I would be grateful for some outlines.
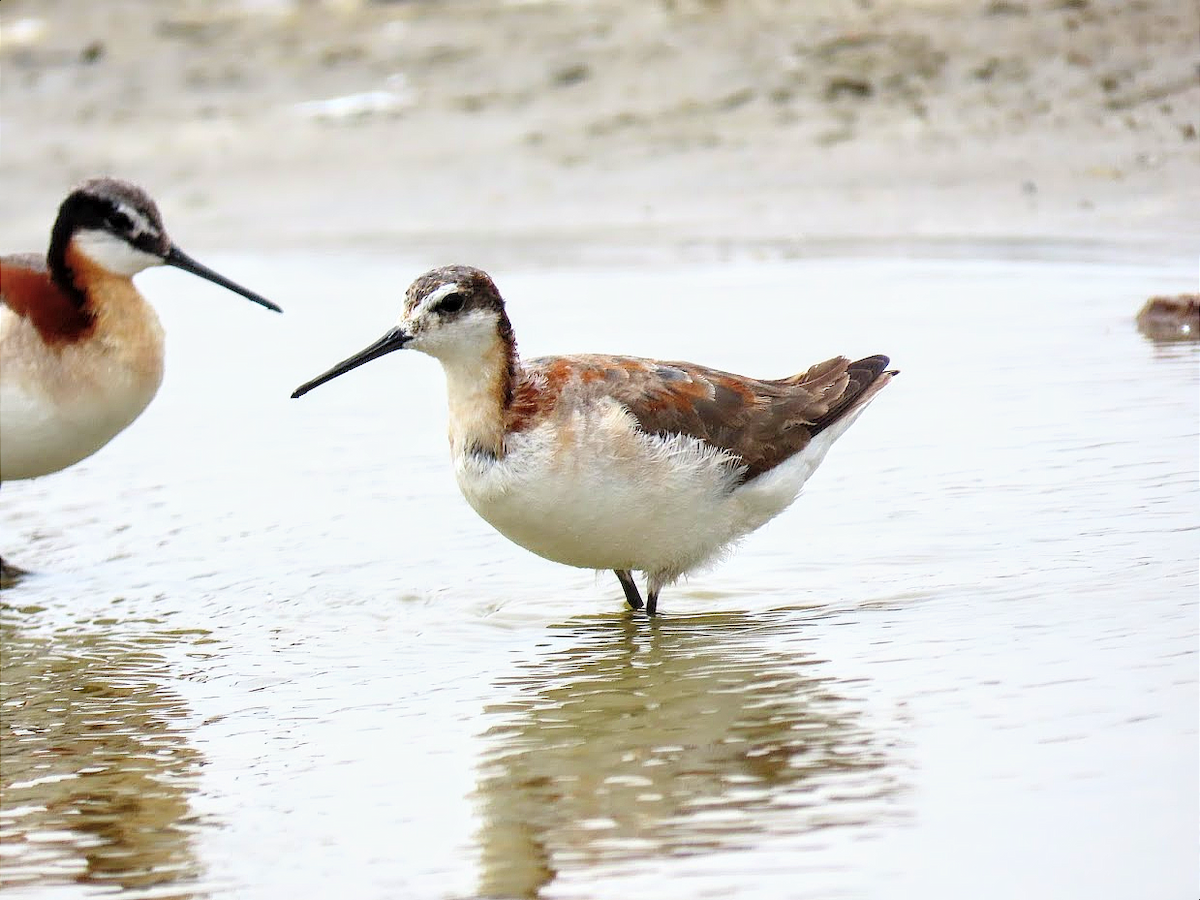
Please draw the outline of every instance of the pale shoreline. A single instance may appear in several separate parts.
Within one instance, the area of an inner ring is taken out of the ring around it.
[[[874,252],[957,252],[982,245],[1048,252],[1182,256],[1195,253],[1200,190],[1198,15],[1189,5],[1159,0],[1130,10],[1125,3],[1069,0],[1044,3],[906,2],[804,4],[802,10],[761,1],[624,4],[610,0],[528,3],[209,3],[184,7],[126,0],[81,9],[67,0],[7,0],[0,22],[0,127],[6,206],[0,237],[8,248],[36,249],[66,188],[84,176],[108,172],[140,182],[158,199],[170,228],[189,246],[226,250],[357,249],[480,263],[589,264]]]

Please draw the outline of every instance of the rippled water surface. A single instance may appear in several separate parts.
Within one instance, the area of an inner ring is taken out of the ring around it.
[[[374,258],[213,259],[214,264],[286,306],[280,319],[173,271],[142,277],[168,328],[168,375],[158,399],[137,423],[94,458],[54,477],[5,486],[0,503],[0,549],[34,574],[3,593],[0,872],[5,897],[250,898],[1066,898],[1195,897],[1198,888],[1197,485],[1200,344],[1156,345],[1138,336],[1131,317],[1146,296],[1194,289],[1195,269],[1165,262],[849,259],[610,272],[494,272],[527,353],[594,350],[682,358],[775,378],[832,355],[888,352],[903,372],[838,444],[797,503],[715,569],[663,593],[661,618],[651,623],[626,612],[616,580],[540,561],[491,532],[458,496],[445,450],[445,389],[434,361],[399,353],[293,402],[289,390],[380,335],[397,315],[403,288],[422,265]]]

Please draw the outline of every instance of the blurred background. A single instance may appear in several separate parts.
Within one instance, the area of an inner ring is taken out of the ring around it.
[[[11,247],[36,246],[58,201],[78,178],[106,171],[144,184],[173,221],[185,221],[190,242],[237,249],[362,245],[488,266],[514,259],[542,262],[643,258],[648,254],[712,258],[744,252],[783,256],[842,249],[863,241],[942,246],[988,239],[1032,243],[1110,240],[1182,247],[1200,202],[1198,6],[1177,0],[488,0],[105,0],[6,0],[0,10],[0,169],[7,203],[0,236]]]

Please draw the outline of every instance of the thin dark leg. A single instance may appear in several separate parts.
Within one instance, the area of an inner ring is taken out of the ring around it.
[[[651,617],[656,616],[658,596],[659,591],[657,589],[648,591],[646,603],[646,614]]]
[[[626,600],[631,609],[636,610],[642,609],[643,605],[643,601],[630,571],[628,570],[613,570],[620,582],[625,594]]]

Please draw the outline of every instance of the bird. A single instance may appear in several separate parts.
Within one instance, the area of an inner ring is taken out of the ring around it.
[[[727,549],[791,505],[830,447],[897,373],[883,354],[852,361],[840,356],[816,364],[801,373],[776,380],[749,378],[690,363],[614,355],[580,354],[521,359],[502,295],[487,272],[468,266],[447,266],[424,273],[408,288],[399,320],[380,339],[294,390],[293,399],[366,363],[406,347],[440,360],[447,384],[450,449],[458,486],[470,506],[504,537],[542,557],[569,566],[615,572],[631,610],[656,616],[661,589],[720,558]],[[644,603],[633,573],[645,576],[646,596]]]
[[[281,307],[195,261],[170,240],[154,200],[142,189],[124,180],[101,176],[83,181],[68,194],[59,207],[46,254],[26,253],[0,256],[0,482],[24,480],[57,472],[92,455],[133,422],[154,398],[163,376],[164,334],[156,312],[133,284],[132,277],[150,266],[165,265],[188,271],[278,313]]]
[[[156,312],[134,285],[131,277],[151,266],[168,265],[190,272],[279,313],[280,307],[197,262],[177,247],[166,233],[157,205],[144,190],[125,181],[105,177],[89,179],[72,190],[59,207],[46,255],[14,254],[0,257],[0,481],[22,480],[57,472],[95,453],[135,420],[155,396],[163,375],[164,334]]]
[[[1169,341],[1200,340],[1200,293],[1187,293],[1174,296],[1155,296],[1146,301],[1136,317],[1138,329],[1146,336],[1156,341]]]

